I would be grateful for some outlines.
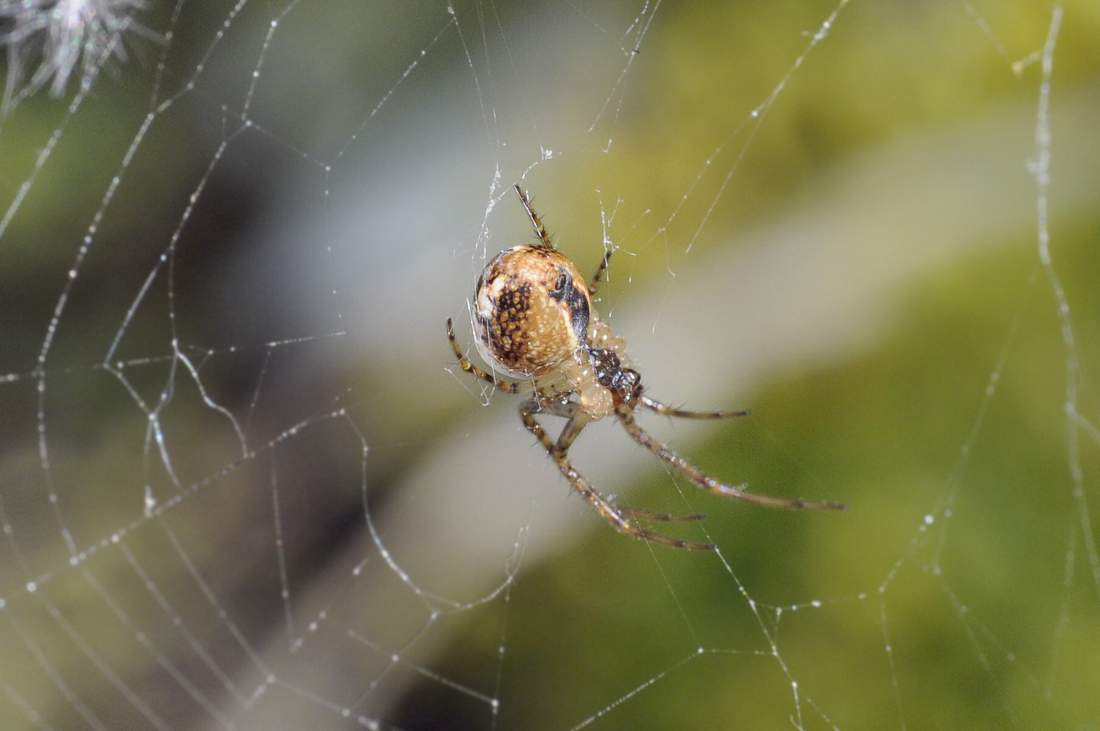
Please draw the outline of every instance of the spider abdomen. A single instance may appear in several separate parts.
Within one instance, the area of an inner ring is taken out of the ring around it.
[[[552,372],[586,344],[591,311],[591,300],[585,281],[571,260],[551,248],[534,245],[521,245],[501,252],[488,263],[478,280],[475,293],[475,328],[480,355],[497,368],[517,376],[536,378]]]

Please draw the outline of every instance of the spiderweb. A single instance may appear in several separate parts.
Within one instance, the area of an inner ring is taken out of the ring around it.
[[[678,8],[661,2],[521,4],[516,2],[0,1],[5,87],[0,146],[0,725],[4,728],[757,728],[1092,727],[1100,716],[1100,558],[1096,544],[1100,425],[1091,366],[1100,358],[1095,248],[1097,12],[1087,4],[951,2],[935,8],[857,0]],[[442,321],[468,322],[463,307],[486,257],[531,235],[510,185],[527,186],[560,247],[585,268],[616,252],[599,308],[625,337],[652,393],[694,407],[753,407],[752,418],[723,426],[645,420],[648,428],[712,472],[769,493],[848,502],[845,515],[778,514],[711,499],[654,463],[611,424],[590,426],[571,453],[578,467],[618,503],[710,516],[683,535],[719,545],[716,555],[673,551],[621,538],[574,498],[514,416],[515,399],[473,382],[450,361]]]

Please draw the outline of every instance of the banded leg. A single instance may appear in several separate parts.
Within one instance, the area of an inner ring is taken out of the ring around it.
[[[554,446],[555,452],[564,456],[583,429],[590,421],[589,417],[578,411],[576,402],[566,404],[554,404],[554,408],[544,408],[544,412],[568,418],[568,422],[559,436]],[[683,515],[664,512],[656,512],[638,508],[621,507],[615,506],[620,515],[646,521],[678,523],[683,522],[693,522],[705,519],[705,514],[693,514]]]
[[[674,514],[666,512],[655,512],[637,508],[621,507],[617,508],[622,515],[648,521],[676,523],[701,521],[705,519],[706,515],[697,513],[693,514]]]
[[[513,394],[519,393],[521,386],[517,383],[499,379],[472,363],[462,352],[457,341],[453,328],[452,318],[448,318],[446,322],[447,336],[455,356],[462,370],[506,392]]]
[[[617,416],[630,436],[637,442],[651,451],[663,461],[673,467],[699,487],[711,493],[766,507],[795,510],[843,510],[847,507],[840,503],[829,501],[809,501],[799,498],[787,499],[747,492],[742,486],[733,486],[720,482],[709,476],[656,440],[637,424],[630,409],[621,405],[617,410]]]
[[[607,250],[604,255],[598,268],[591,281],[589,288],[590,296],[595,297],[597,291],[599,286],[603,280],[608,268],[609,262],[614,252],[613,250]]]
[[[541,219],[532,206],[529,198],[525,191],[516,183],[514,187],[532,223],[535,232],[542,246],[553,249],[553,245],[549,236]]]
[[[640,399],[643,406],[661,415],[673,417],[695,419],[718,419],[747,416],[751,413],[747,410],[729,411],[692,411],[676,408],[645,395]]]
[[[524,425],[535,437],[553,459],[574,490],[602,517],[617,531],[639,539],[668,546],[690,550],[715,550],[715,545],[688,541],[663,535],[641,527],[627,518],[601,495],[592,486],[569,462],[566,452],[558,450],[555,443],[535,418],[539,405],[532,400],[525,403],[520,407],[520,416]]]

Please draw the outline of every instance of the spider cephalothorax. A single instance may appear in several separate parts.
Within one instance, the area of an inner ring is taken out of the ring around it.
[[[587,350],[589,359],[595,371],[596,380],[600,385],[609,390],[616,405],[622,404],[633,407],[642,394],[641,376],[638,371],[623,366],[619,357],[610,349],[589,347]]]
[[[644,395],[640,373],[632,367],[623,342],[593,309],[592,299],[609,263],[610,252],[606,253],[591,284],[587,285],[573,261],[556,250],[523,189],[514,186],[533,224],[539,241],[506,249],[489,262],[476,283],[473,319],[479,353],[495,369],[526,380],[523,384],[499,379],[470,362],[458,346],[450,318],[446,324],[451,347],[462,369],[507,392],[518,393],[529,385],[533,395],[520,406],[521,420],[552,457],[574,489],[616,529],[634,537],[681,548],[711,550],[714,545],[673,538],[641,526],[640,521],[686,522],[703,519],[700,514],[673,515],[617,506],[602,496],[571,464],[566,453],[586,424],[613,414],[632,438],[701,488],[709,492],[768,507],[795,509],[844,509],[843,504],[771,497],[747,492],[744,486],[728,485],[710,477],[654,439],[635,422],[634,412],[640,405],[659,414],[684,418],[709,419],[742,416],[748,412],[697,412],[678,409]],[[569,419],[557,440],[551,439],[534,415],[547,414]]]

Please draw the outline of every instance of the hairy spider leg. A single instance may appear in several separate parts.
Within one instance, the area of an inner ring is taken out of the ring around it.
[[[566,451],[560,450],[541,425],[535,418],[535,414],[539,412],[539,404],[533,399],[522,404],[519,411],[524,427],[533,434],[558,466],[560,471],[577,493],[616,530],[639,539],[668,546],[690,550],[702,550],[713,551],[716,547],[712,544],[695,542],[671,537],[642,528],[627,518],[601,495],[594,488],[572,465],[568,459]]]
[[[554,446],[555,452],[565,455],[585,426],[589,423],[590,419],[583,411],[577,410],[568,420],[565,426],[559,436]]]
[[[566,418],[567,422],[554,446],[557,451],[564,455],[583,429],[591,420],[580,411],[577,402],[563,402],[559,399],[547,399],[543,391],[537,391],[534,399],[538,407],[538,412]],[[679,523],[705,520],[705,514],[676,514],[660,511],[650,511],[645,509],[615,506],[621,515],[646,521]]]
[[[532,206],[529,198],[526,192],[518,184],[514,184],[514,188],[518,195],[523,206],[528,214],[541,245],[547,248],[554,248],[550,238],[541,219]]]
[[[645,395],[641,396],[641,402],[644,407],[664,416],[693,419],[720,419],[747,416],[751,413],[747,410],[729,411],[696,411],[684,410],[664,403]]]
[[[492,374],[485,371],[470,361],[462,352],[456,338],[453,327],[452,319],[448,318],[446,322],[447,336],[455,356],[462,370],[508,393],[515,394],[520,392],[521,384],[497,378]]]
[[[829,501],[809,501],[799,498],[789,499],[750,493],[739,487],[728,485],[712,478],[656,440],[638,425],[630,408],[621,404],[616,411],[618,417],[625,429],[632,438],[682,474],[699,487],[715,494],[766,507],[793,510],[846,510],[845,504]]]
[[[648,521],[676,523],[689,522],[695,522],[705,520],[706,516],[700,513],[688,514],[674,514],[666,512],[656,512],[643,509],[626,507],[618,507],[619,512],[625,516],[632,517]]]
[[[614,252],[611,250],[606,250],[599,266],[592,279],[589,289],[590,296],[594,297],[601,282],[603,281],[609,266],[609,262]]]

